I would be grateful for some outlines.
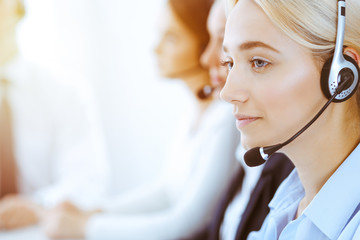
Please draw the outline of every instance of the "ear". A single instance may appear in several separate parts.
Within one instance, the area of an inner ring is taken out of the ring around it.
[[[360,56],[359,54],[354,48],[350,47],[345,47],[343,51],[344,51],[344,55],[346,55],[350,57],[355,60],[355,61],[360,68]]]

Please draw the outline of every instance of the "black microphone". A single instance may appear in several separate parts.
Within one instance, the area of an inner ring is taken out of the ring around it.
[[[206,85],[204,86],[200,89],[198,90],[197,95],[199,98],[203,100],[209,98],[212,94],[214,92],[215,88],[209,85]]]
[[[274,153],[280,149],[294,140],[316,121],[329,105],[335,98],[340,93],[349,86],[349,81],[353,79],[350,77],[344,77],[344,81],[340,81],[340,82],[333,95],[326,103],[309,123],[289,139],[282,143],[274,145],[263,147],[256,147],[251,149],[246,152],[244,156],[244,160],[247,165],[251,167],[258,166],[266,162],[270,157]]]

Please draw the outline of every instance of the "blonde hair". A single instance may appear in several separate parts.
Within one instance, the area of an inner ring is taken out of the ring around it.
[[[276,25],[291,38],[298,43],[311,50],[314,55],[326,59],[332,54],[335,47],[337,22],[337,0],[318,0],[314,1],[294,0],[253,0],[265,13],[271,20]],[[360,1],[356,0],[346,0],[346,25],[344,43],[345,46],[350,46],[360,53]],[[240,0],[228,0],[228,9],[230,9]]]
[[[312,1],[296,0],[252,0],[261,8],[274,24],[292,39],[310,50],[314,56],[319,58],[324,61],[330,57],[334,51],[336,42],[337,22],[337,0],[316,0]],[[346,0],[346,21],[344,41],[344,46],[352,47],[360,54],[360,0]],[[227,0],[227,13],[233,8],[239,0]],[[357,105],[360,107],[360,86],[356,94]]]

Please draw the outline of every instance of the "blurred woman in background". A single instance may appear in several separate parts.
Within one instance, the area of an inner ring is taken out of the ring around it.
[[[67,199],[72,201],[84,208],[90,209],[96,207],[107,192],[109,166],[107,160],[106,148],[100,120],[97,109],[91,89],[86,81],[80,80],[82,76],[75,74],[57,76],[49,69],[43,67],[24,57],[23,52],[18,46],[17,35],[20,24],[25,15],[25,8],[22,0],[0,0],[0,231],[4,229],[9,230],[37,223],[43,207],[53,207]]]
[[[65,203],[50,211],[44,219],[44,226],[49,236],[58,238],[83,237],[90,239],[173,239],[186,238],[208,224],[214,214],[215,207],[219,202],[225,187],[236,168],[235,161],[235,151],[239,141],[239,135],[233,125],[230,106],[220,101],[217,96],[204,92],[204,88],[209,87],[210,83],[208,70],[201,65],[200,58],[208,42],[209,38],[206,27],[206,21],[212,2],[211,0],[169,0],[165,6],[159,22],[159,26],[162,37],[156,49],[158,59],[159,71],[163,77],[174,79],[181,79],[186,85],[191,93],[194,105],[193,116],[185,116],[178,129],[179,133],[162,176],[154,183],[149,184],[128,194],[112,199],[104,205],[101,214],[93,214],[82,211],[69,203]]]

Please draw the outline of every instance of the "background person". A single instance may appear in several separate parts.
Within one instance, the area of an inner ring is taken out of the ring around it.
[[[17,48],[16,37],[16,29],[19,22],[25,14],[24,7],[21,0],[0,0],[0,125],[0,225],[0,229],[11,229],[36,223],[38,219],[38,211],[43,207],[51,207],[63,201],[68,199],[85,208],[95,208],[106,192],[108,168],[102,132],[91,94],[86,88],[81,89],[68,81],[61,80],[23,59]]]
[[[59,238],[84,237],[91,239],[171,239],[186,238],[200,229],[209,222],[220,199],[224,188],[236,167],[235,162],[235,150],[239,140],[239,136],[232,123],[231,110],[225,103],[220,101],[217,96],[200,99],[198,95],[199,90],[210,83],[208,70],[201,66],[200,57],[209,39],[206,29],[206,21],[212,2],[207,0],[196,1],[190,0],[169,0],[166,5],[160,19],[159,24],[161,38],[156,50],[160,74],[165,77],[175,79],[180,79],[187,85],[192,98],[194,107],[193,116],[185,116],[182,125],[178,129],[179,133],[174,144],[168,164],[164,169],[164,173],[157,182],[149,184],[128,194],[121,195],[108,201],[103,207],[103,213],[95,215],[82,211],[69,203],[65,203],[50,211],[45,218],[44,223],[45,229],[50,236]]]

